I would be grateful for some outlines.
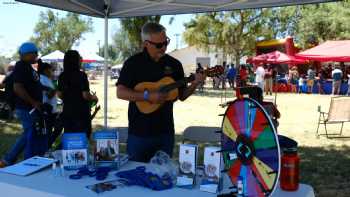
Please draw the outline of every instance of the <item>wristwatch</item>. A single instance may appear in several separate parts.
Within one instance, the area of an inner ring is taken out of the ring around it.
[[[147,101],[149,100],[149,91],[148,90],[144,90],[143,94],[143,98],[146,102]]]

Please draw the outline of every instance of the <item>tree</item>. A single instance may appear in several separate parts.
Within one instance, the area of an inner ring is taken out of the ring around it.
[[[6,68],[9,62],[9,59],[3,56],[0,56],[0,74],[4,74],[6,73],[6,69],[8,68]]]
[[[116,56],[118,61],[124,61],[125,59],[138,52],[143,49],[142,48],[141,29],[144,24],[148,22],[155,22],[159,23],[161,16],[147,16],[143,17],[137,17],[120,19],[121,27],[113,36],[112,41],[113,42],[112,46],[115,47],[117,55]]]
[[[217,52],[219,51],[223,53],[224,59],[230,53],[234,56],[236,65],[238,65],[242,56],[247,55],[251,55],[255,46],[257,36],[258,37],[271,38],[272,34],[267,24],[267,16],[268,12],[264,9],[256,9],[254,10],[240,10],[229,12],[222,12],[196,15],[196,17],[188,23],[185,24],[184,38],[186,43],[190,45],[193,45],[208,52],[212,51],[213,49]]]
[[[350,25],[348,21],[350,16],[350,5],[349,1],[344,1],[340,2],[332,3],[301,6],[301,15],[299,21],[297,25],[297,30],[295,36],[302,47],[306,47],[309,40],[313,39],[317,39],[316,42],[323,42],[327,40],[339,40],[350,39]]]
[[[140,51],[140,46],[138,42],[131,42],[127,32],[124,28],[119,29],[116,33],[115,33],[112,39],[113,39],[113,44],[116,51],[116,59],[121,62],[127,59],[127,58]]]
[[[129,39],[129,42],[133,43],[135,46],[139,46],[139,48],[142,46],[141,31],[142,26],[146,23],[149,22],[154,22],[159,23],[161,16],[157,15],[155,16],[147,16],[141,17],[125,18],[120,20],[122,28],[123,28],[127,35]]]
[[[275,8],[269,9],[270,15],[268,21],[271,27],[272,34],[277,38],[283,38],[289,35],[293,36],[295,41],[303,48],[308,48],[320,42],[323,42],[327,40],[335,40],[350,39],[350,24],[347,22],[350,16],[350,4],[348,0],[346,1],[318,4],[312,5],[294,6],[279,8]]]
[[[78,45],[81,39],[83,34],[92,31],[92,22],[90,18],[85,20],[81,18],[78,14],[71,13],[67,13],[65,17],[60,18],[59,15],[50,10],[46,12],[40,12],[39,22],[36,25],[34,29],[34,34],[30,40],[37,44],[42,54],[46,54],[55,50],[59,50],[64,52],[72,48],[73,45]]]
[[[117,50],[114,46],[110,44],[110,46],[109,44],[107,49],[108,53],[108,58],[110,62],[115,63],[113,62],[117,60]],[[99,50],[98,54],[99,56],[104,57],[104,44]]]

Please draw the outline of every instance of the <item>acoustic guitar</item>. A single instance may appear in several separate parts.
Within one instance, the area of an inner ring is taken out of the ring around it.
[[[179,93],[177,89],[184,86],[188,83],[194,80],[195,76],[193,74],[189,76],[177,81],[170,77],[165,77],[160,80],[156,82],[144,82],[137,84],[134,88],[134,90],[139,92],[143,92],[146,90],[150,92],[160,92],[168,95],[167,96],[166,100],[169,101],[173,101],[177,99]],[[140,112],[147,114],[151,113],[155,111],[162,106],[160,105],[162,104],[155,104],[148,101],[137,101],[136,104]],[[216,67],[209,68],[203,71],[203,75],[204,74],[209,77],[220,75],[224,72],[224,68],[221,66],[214,66]]]

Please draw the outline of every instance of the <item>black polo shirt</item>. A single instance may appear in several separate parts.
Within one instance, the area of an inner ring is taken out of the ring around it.
[[[30,97],[39,102],[42,102],[42,92],[39,75],[38,75],[37,71],[32,68],[31,64],[27,63],[23,61],[17,61],[13,73],[13,77],[14,83],[18,83],[22,84],[25,90],[26,90]],[[33,108],[33,106],[22,99],[16,95],[15,100],[15,106],[16,108],[29,110]]]
[[[138,84],[142,82],[156,82],[166,76],[172,77],[176,81],[182,79],[184,76],[183,68],[180,62],[174,58],[168,55],[164,55],[158,62],[153,61],[146,50],[133,56],[125,61],[116,85],[120,84],[132,89]],[[129,122],[129,133],[139,136],[156,136],[162,134],[174,134],[173,101],[167,101],[158,109],[154,112],[149,114],[143,114],[138,109],[135,102],[130,101],[129,104],[128,116]]]

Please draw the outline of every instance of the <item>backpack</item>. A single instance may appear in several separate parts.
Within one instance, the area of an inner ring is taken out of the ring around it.
[[[5,98],[8,105],[10,106],[11,110],[14,110],[15,106],[16,94],[15,95],[13,87],[14,85],[14,79],[13,72],[6,76],[5,80],[4,78],[5,88],[5,94],[6,98]]]
[[[4,120],[8,120],[11,119],[12,115],[11,116],[12,112],[11,108],[7,102],[6,95],[4,91],[0,91],[0,119]]]

